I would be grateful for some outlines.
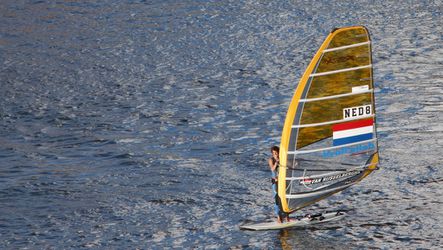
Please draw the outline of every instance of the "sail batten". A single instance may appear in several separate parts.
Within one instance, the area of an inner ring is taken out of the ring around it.
[[[377,141],[374,90],[372,72],[371,42],[367,29],[362,26],[355,26],[336,29],[329,34],[309,64],[299,83],[289,106],[284,125],[280,147],[280,169],[278,179],[278,194],[284,211],[290,213],[316,202],[353,185],[367,176],[374,170],[378,168],[378,145]]]
[[[324,100],[333,99],[350,96],[355,95],[363,94],[368,93],[373,93],[373,89],[367,89],[369,90],[365,90],[356,92],[352,92],[343,94],[327,96],[315,98],[302,99],[301,98],[299,102],[309,102],[320,101]]]
[[[358,142],[346,144],[345,145],[335,146],[330,147],[320,148],[309,150],[302,150],[292,151],[288,151],[287,154],[296,155],[301,154],[305,154],[323,151],[335,149],[338,149],[346,147],[353,146],[361,144],[365,144],[370,142],[374,142],[378,139],[369,139],[371,140],[366,140]]]
[[[298,180],[311,180],[315,178],[321,178],[325,177],[334,176],[340,174],[353,172],[358,170],[362,170],[364,168],[355,168],[357,169],[353,169],[345,171],[346,172],[341,171],[329,172],[325,174],[315,175],[306,176],[298,177],[289,177],[285,179],[289,181]]]
[[[292,128],[303,128],[320,126],[334,124],[343,122],[347,121],[358,120],[364,118],[368,118],[376,116],[374,115],[368,115],[364,117],[347,118],[347,119],[334,120],[320,123],[302,124],[296,125],[292,125]]]
[[[359,69],[372,68],[372,65],[370,64],[368,65],[359,66],[357,67],[345,68],[337,70],[327,71],[326,72],[314,73],[309,76],[313,77],[322,76],[327,75],[339,73],[344,72],[357,70]]]
[[[343,46],[329,49],[326,49],[322,52],[324,53],[334,51],[345,49],[361,46],[365,45],[369,45],[370,43],[370,41],[368,41],[366,42],[358,43],[350,45]]]

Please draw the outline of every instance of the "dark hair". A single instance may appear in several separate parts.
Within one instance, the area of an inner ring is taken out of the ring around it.
[[[279,147],[277,146],[272,146],[271,148],[271,152],[273,151],[277,151],[275,152],[279,153]]]

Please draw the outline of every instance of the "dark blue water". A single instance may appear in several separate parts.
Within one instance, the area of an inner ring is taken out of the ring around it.
[[[254,1],[72,1],[5,1],[0,2],[0,249],[80,248],[131,249],[169,248],[226,249],[254,248],[261,249],[426,248],[437,249],[443,246],[443,191],[443,103],[443,4],[439,1],[407,1],[401,4],[381,1],[334,2],[326,1],[278,1],[258,3]],[[338,223],[284,231],[247,232],[237,229],[243,221],[262,221],[273,217],[271,188],[266,163],[269,147],[279,142],[286,110],[299,78],[322,41],[333,28],[350,25],[366,25],[372,34],[381,169],[359,184],[302,212],[336,209],[348,210],[349,216]]]

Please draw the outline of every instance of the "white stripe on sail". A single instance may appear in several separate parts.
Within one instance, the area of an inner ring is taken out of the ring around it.
[[[334,139],[338,139],[355,136],[363,134],[366,134],[373,133],[373,125],[369,125],[371,126],[368,126],[357,128],[345,130],[337,131],[333,132],[333,137]]]
[[[323,174],[318,175],[314,175],[302,177],[287,177],[286,180],[301,180],[312,179],[316,179],[324,177],[332,176],[341,174],[346,173],[352,172],[360,170],[362,170],[365,168],[355,168],[345,171],[336,171]]]
[[[313,192],[298,194],[286,194],[286,198],[291,199],[307,198],[309,197],[316,196],[324,194],[335,191],[346,188],[356,183],[354,181],[353,183],[342,186],[336,188]]]
[[[359,70],[357,69],[371,68],[372,66],[372,64],[368,64],[370,65],[366,65],[357,67],[348,68],[337,70],[324,72],[311,74],[310,77],[319,76],[327,75],[332,74],[344,72],[348,71]]]
[[[310,150],[306,150],[288,151],[287,154],[290,155],[295,155],[311,153],[316,152],[324,151],[328,150],[335,149],[352,146],[366,143],[375,141],[378,139],[374,138],[376,139],[372,139],[358,142],[352,143],[336,146],[329,147],[323,148],[314,149]]]
[[[358,43],[350,45],[338,47],[333,48],[329,49],[325,49],[323,52],[323,53],[328,52],[339,50],[350,48],[361,46],[365,45],[370,44],[370,41],[365,42],[359,43]]]
[[[362,165],[358,167],[352,168],[351,168],[345,171],[349,171],[364,170],[368,168],[368,167],[375,166],[378,164],[378,160],[377,162],[369,164]],[[340,164],[342,163],[332,162],[332,161],[329,163],[334,164]],[[301,169],[299,170],[309,171],[309,169]],[[292,177],[287,177],[287,181],[288,180],[292,179]],[[338,172],[342,172],[344,171],[340,171]],[[336,170],[331,170],[334,171]],[[282,167],[281,165],[280,167]]]
[[[355,92],[348,93],[336,95],[322,97],[316,98],[300,99],[299,102],[308,102],[319,101],[323,100],[334,99],[349,96],[361,94],[368,93],[372,93],[373,91],[373,89],[368,89],[370,90],[367,90]]]
[[[324,125],[333,124],[355,120],[362,119],[363,117],[354,117],[352,118],[343,119],[330,121],[319,123],[304,124],[298,125],[293,125],[292,128],[300,128],[309,127],[320,126]],[[365,116],[364,117],[365,118],[375,117],[374,116],[374,114],[371,115]]]

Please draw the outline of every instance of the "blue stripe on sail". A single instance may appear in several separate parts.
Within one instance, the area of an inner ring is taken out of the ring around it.
[[[351,143],[368,140],[373,138],[373,133],[366,133],[368,134],[363,134],[355,136],[347,137],[333,140],[333,146],[337,146]]]

